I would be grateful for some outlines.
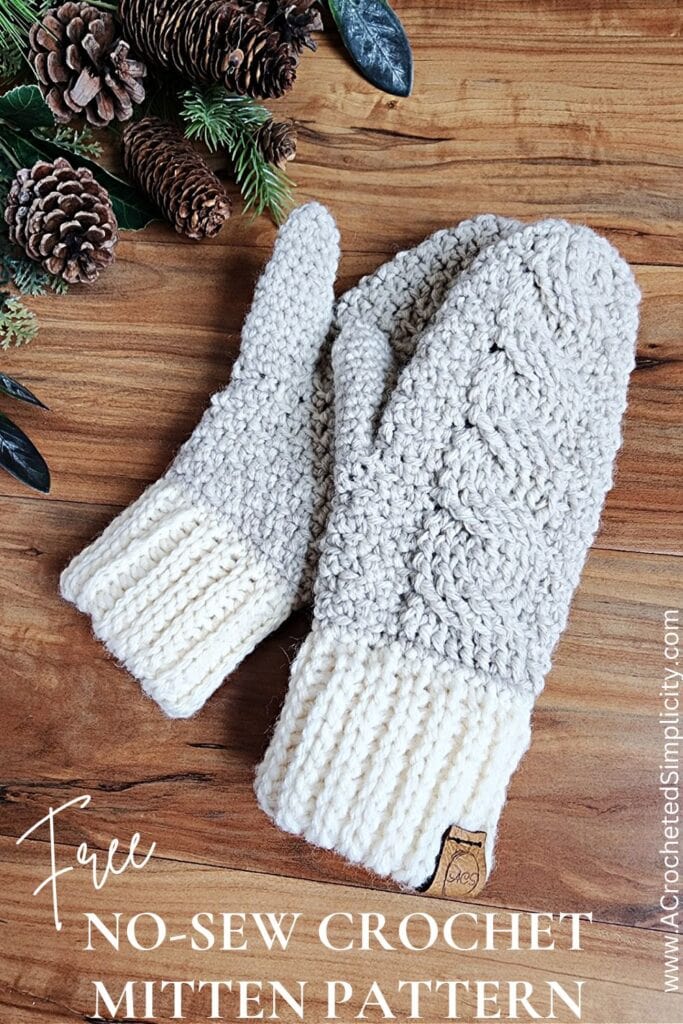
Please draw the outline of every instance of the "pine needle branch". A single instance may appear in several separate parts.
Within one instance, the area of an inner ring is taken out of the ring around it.
[[[239,133],[233,145],[229,149],[235,176],[243,197],[244,211],[252,210],[254,217],[260,216],[265,210],[269,210],[276,224],[282,224],[292,204],[292,191],[294,184],[284,172],[266,161],[261,153],[253,133]]]
[[[292,191],[294,184],[284,172],[272,165],[265,159],[256,142],[256,130],[272,117],[267,109],[250,98],[233,96],[220,86],[214,86],[204,90],[193,88],[182,93],[181,117],[185,123],[185,137],[203,142],[213,152],[221,148],[226,149],[232,161],[235,179],[242,193],[245,212],[251,210],[254,216],[258,216],[268,209],[277,224],[282,222],[292,204]]]
[[[186,124],[185,133],[188,138],[202,140],[213,153],[222,147],[229,148],[233,143],[237,133],[249,130],[253,131],[270,118],[270,112],[264,107],[250,98],[230,95],[222,86],[212,86],[203,90],[195,87],[185,91],[181,95],[182,104],[181,115]]]
[[[11,42],[19,52],[23,51],[29,28],[36,19],[41,5],[37,5],[31,0],[0,0],[0,38],[5,42]]]
[[[0,81],[7,82],[17,74],[23,64],[30,67],[26,52],[30,27],[45,11],[51,4],[45,0],[0,0]]]

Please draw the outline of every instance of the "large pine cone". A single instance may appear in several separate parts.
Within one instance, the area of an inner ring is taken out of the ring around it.
[[[289,43],[296,52],[300,54],[304,47],[314,51],[317,47],[311,33],[322,31],[323,25],[321,13],[317,5],[317,0],[243,0],[244,9],[279,34],[282,41]]]
[[[145,92],[142,80],[146,73],[145,64],[129,58],[129,44],[119,37],[113,16],[83,2],[68,2],[48,10],[40,22],[33,25],[29,34],[29,58],[34,68],[44,97],[58,122],[65,124],[84,112],[88,122],[97,127],[105,126],[113,120],[126,121],[132,116],[133,105],[144,101]]]
[[[59,276],[69,283],[92,283],[102,271],[113,262],[118,226],[108,194],[87,168],[73,168],[67,160],[58,157],[53,163],[39,161],[30,169],[23,169],[18,172],[10,188],[5,214],[10,240],[20,246],[30,258],[38,262],[48,273]]]
[[[167,70],[173,71],[194,84],[221,83],[232,92],[257,98],[274,98],[283,95],[294,82],[298,58],[294,48],[269,26],[244,10],[232,0],[167,0],[121,0],[120,13],[126,34],[136,48],[151,62]]]
[[[281,168],[289,161],[295,159],[297,138],[295,126],[290,121],[276,121],[270,118],[257,129],[255,137],[259,149],[265,160]]]
[[[231,213],[231,201],[221,183],[200,155],[177,128],[154,117],[147,117],[128,126],[123,133],[123,157],[126,171],[161,210],[166,218],[178,232],[192,239],[200,239],[215,236]]]

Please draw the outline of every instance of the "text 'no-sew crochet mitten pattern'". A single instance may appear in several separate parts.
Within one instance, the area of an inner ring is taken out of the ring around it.
[[[91,616],[94,632],[171,717],[192,715],[254,646],[280,624],[298,604],[309,598],[315,565],[315,547],[327,514],[329,470],[328,408],[317,384],[316,364],[330,330],[339,247],[338,232],[329,212],[314,202],[296,210],[280,230],[270,262],[258,282],[229,386],[214,396],[203,418],[165,475],[120,516],[61,574],[61,594]]]
[[[488,863],[509,780],[528,746],[533,701],[541,689],[611,482],[635,346],[639,294],[630,270],[614,249],[589,229],[551,220],[510,231],[478,256],[448,290],[439,286],[430,302],[430,260],[422,261],[418,247],[363,282],[349,330],[341,329],[334,346],[336,429],[335,493],[319,564],[313,629],[293,664],[288,695],[270,747],[257,773],[256,791],[260,804],[279,826],[410,887],[420,887],[433,875],[443,835],[452,824],[485,833]],[[418,331],[395,365],[395,337],[410,318]],[[360,364],[374,367],[374,397],[354,385]],[[435,236],[437,246],[449,242],[446,232]]]

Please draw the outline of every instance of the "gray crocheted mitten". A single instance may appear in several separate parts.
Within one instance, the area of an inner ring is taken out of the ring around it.
[[[313,629],[293,665],[288,695],[270,747],[257,773],[256,790],[260,804],[280,827],[415,888],[432,877],[444,832],[453,824],[485,833],[488,863],[509,780],[529,743],[532,705],[544,682],[610,484],[635,348],[639,294],[629,268],[609,244],[586,228],[548,220],[512,233],[483,252],[433,307],[421,267],[406,260],[407,287],[429,318],[388,400],[386,383],[395,374],[392,338],[396,305],[376,293],[364,321],[339,334],[334,351],[337,430],[335,493],[319,565]],[[360,365],[372,367],[373,393],[357,385]],[[387,270],[388,293],[396,284]]]
[[[315,558],[315,543],[326,518],[329,474],[328,397],[314,388],[315,368],[331,324],[339,249],[337,228],[327,210],[314,203],[296,209],[279,232],[272,257],[258,283],[229,386],[214,396],[203,418],[165,475],[114,521],[97,540],[73,560],[61,577],[61,594],[91,616],[94,632],[171,717],[193,715],[253,647],[288,617],[293,607],[309,596]]]

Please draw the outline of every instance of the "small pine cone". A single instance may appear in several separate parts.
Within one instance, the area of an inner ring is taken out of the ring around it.
[[[219,180],[200,155],[177,128],[154,117],[147,117],[128,126],[123,133],[123,158],[126,171],[158,206],[177,232],[193,239],[200,239],[216,235],[230,215],[231,201]]]
[[[68,283],[91,283],[113,262],[118,226],[108,194],[87,168],[73,168],[67,160],[58,157],[53,163],[38,161],[32,168],[19,170],[10,187],[5,214],[10,240],[20,246],[28,257],[36,261],[49,273],[60,277]]]
[[[322,17],[316,0],[247,0],[242,4],[246,11],[278,33],[282,41],[288,43],[298,55],[305,47],[315,52],[316,44],[311,33],[323,31]]]
[[[297,56],[292,46],[282,40],[278,33],[245,11],[233,0],[158,0],[120,0],[120,13],[126,35],[137,49],[151,62],[162,68],[176,73],[193,84],[221,83],[230,91],[258,98],[275,98],[284,94],[292,85],[296,76]]]
[[[289,121],[276,121],[271,118],[259,127],[255,136],[258,147],[265,160],[281,168],[289,161],[294,160],[296,153],[297,136],[295,126]]]
[[[279,98],[290,89],[296,78],[297,58],[288,44],[281,43],[277,34],[259,27],[246,32],[246,25],[242,37],[243,60],[234,68],[231,89],[238,94],[263,99]]]
[[[38,79],[41,91],[57,122],[66,124],[83,113],[89,123],[97,127],[105,126],[113,120],[126,121],[132,116],[134,104],[140,104],[145,97],[143,79],[146,73],[145,64],[129,58],[129,44],[119,37],[113,16],[83,2],[67,2],[48,10],[41,20],[33,25],[29,34],[29,58]]]

